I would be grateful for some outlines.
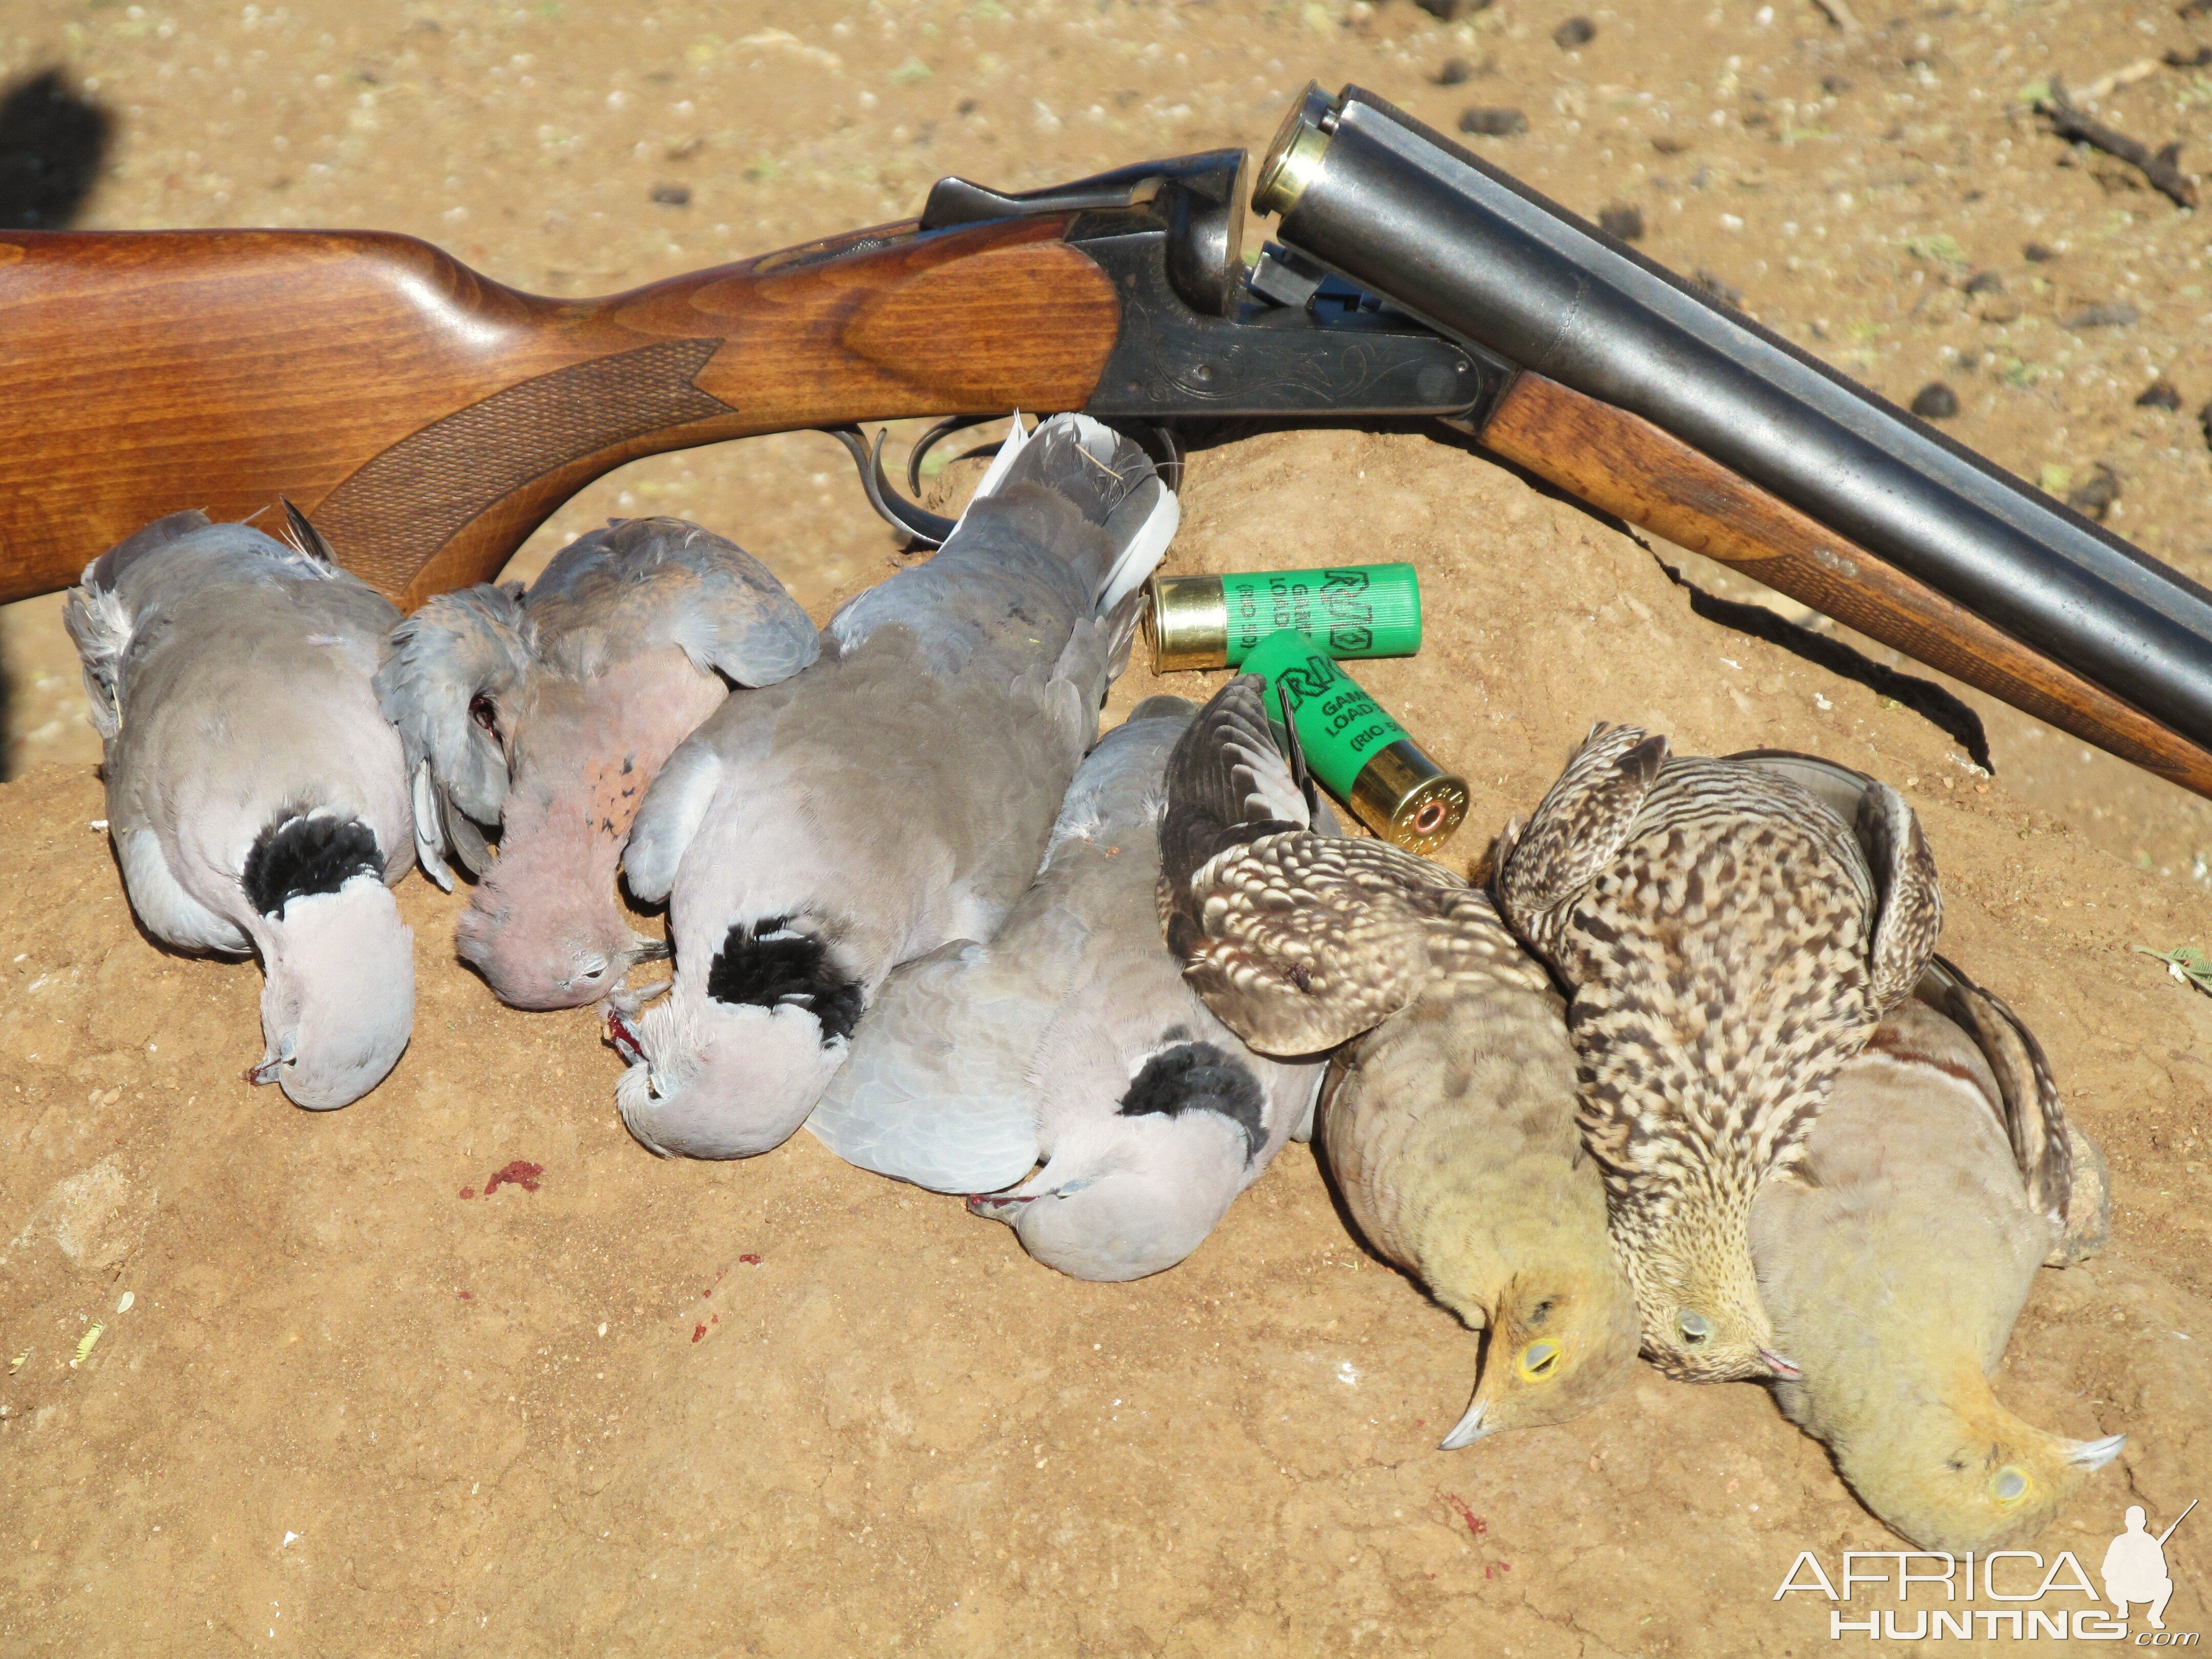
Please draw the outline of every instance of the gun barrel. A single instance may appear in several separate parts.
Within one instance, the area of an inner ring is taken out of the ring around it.
[[[1641,416],[2202,744],[2212,747],[2212,592],[2044,495],[1368,93],[1350,86],[1333,106],[1316,88],[1291,114],[1261,168],[1255,206],[1280,215],[1279,239],[1446,333],[1491,349],[1572,389]]]

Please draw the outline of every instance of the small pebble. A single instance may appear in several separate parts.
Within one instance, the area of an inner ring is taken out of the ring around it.
[[[1639,208],[1627,204],[1614,204],[1601,209],[1598,216],[1599,226],[1607,234],[1624,241],[1639,241],[1645,233],[1645,222]]]
[[[2063,320],[2062,326],[2070,330],[2132,325],[2139,319],[2141,314],[2137,307],[2128,301],[2090,305]]]
[[[2001,276],[1994,270],[1984,270],[1972,276],[1963,286],[1963,291],[1969,295],[1978,295],[2004,292],[2004,285]]]
[[[688,206],[691,201],[691,191],[687,185],[671,182],[663,182],[653,185],[649,197],[654,204],[678,207]]]
[[[1650,141],[1653,149],[1662,155],[1674,155],[1682,153],[1689,148],[1688,141],[1668,135],[1660,135],[1653,137]]]
[[[1853,82],[1841,76],[1832,75],[1823,78],[1820,83],[1823,93],[1832,96],[1838,96],[1852,88]]]
[[[1589,18],[1579,15],[1567,19],[1555,28],[1553,34],[1555,44],[1564,50],[1572,50],[1586,45],[1596,36],[1596,26]]]
[[[1743,298],[1742,292],[1709,270],[1700,268],[1693,271],[1692,284],[1729,306],[1741,307]]]
[[[1454,58],[1447,60],[1441,67],[1435,76],[1436,83],[1443,86],[1452,86],[1462,84],[1474,78],[1477,71],[1474,64],[1464,58]]]
[[[1955,393],[1942,381],[1932,381],[1922,388],[1913,398],[1910,406],[1911,414],[1924,419],[1934,420],[1948,419],[1958,415],[1960,405]]]
[[[2120,481],[2110,467],[2100,463],[2095,467],[2095,476],[2068,495],[2066,504],[2074,510],[2102,523],[2122,493]]]
[[[1492,0],[1415,0],[1419,8],[1443,21],[1449,22],[1485,9],[1492,3]]]
[[[2172,411],[2179,409],[2181,403],[2180,392],[2168,380],[2161,376],[2154,380],[2134,401],[2135,406]]]
[[[1462,112],[1457,123],[1462,133],[1495,137],[1510,136],[1527,132],[1529,124],[1523,112],[1516,108],[1472,106]]]
[[[2023,304],[2017,297],[2005,295],[1997,295],[1984,297],[1978,313],[1983,320],[1996,323],[2008,323],[2018,319],[2023,313]]]
[[[2025,245],[2022,256],[2030,263],[2046,263],[2057,259],[2060,256],[2058,251],[2039,242],[2031,241]]]
[[[2208,446],[2212,446],[2212,402],[2209,402],[2198,412],[2198,422],[2207,439]]]
[[[2164,56],[2163,61],[2167,66],[2178,69],[2200,68],[2212,65],[2212,46],[2201,46],[2192,53],[2185,53],[2178,50],[2168,51]]]

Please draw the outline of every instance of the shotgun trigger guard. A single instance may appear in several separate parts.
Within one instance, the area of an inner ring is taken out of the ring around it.
[[[881,457],[889,428],[880,428],[872,447],[857,424],[819,428],[841,441],[855,462],[869,503],[884,520],[914,539],[933,548],[941,545],[951,532],[956,520],[930,513],[898,495],[884,473]]]
[[[1103,422],[1136,443],[1145,453],[1170,493],[1180,493],[1187,448],[1172,422],[1115,420]],[[921,470],[925,455],[942,439],[1000,417],[973,414],[949,416],[929,428],[917,440],[909,456],[908,476],[908,490],[918,495],[921,489]],[[995,455],[1000,446],[994,443],[968,453],[969,457]]]
[[[870,504],[885,521],[915,540],[932,547],[942,546],[957,520],[933,514],[900,495],[886,478],[881,459],[889,428],[882,428],[871,446],[858,425],[818,428],[840,441],[854,459]],[[1146,422],[1109,422],[1143,448],[1170,493],[1181,490],[1185,451],[1179,437],[1169,426]],[[915,442],[908,465],[908,489],[920,493],[920,467],[928,450],[942,439],[1000,417],[990,416],[964,415],[950,416],[928,428]],[[996,453],[994,444],[978,453]]]

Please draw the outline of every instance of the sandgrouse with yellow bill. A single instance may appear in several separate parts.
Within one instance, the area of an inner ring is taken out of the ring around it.
[[[1474,1402],[1443,1443],[1454,1449],[1504,1429],[1563,1421],[1587,1409],[1620,1382],[1635,1358],[1638,1326],[1633,1297],[1607,1241],[1603,1186],[1576,1132],[1574,1066],[1557,994],[1498,919],[1489,897],[1444,868],[1382,841],[1343,837],[1274,747],[1256,675],[1225,686],[1185,732],[1169,765],[1159,892],[1170,942],[1207,1006],[1258,1050],[1305,1054],[1340,1045],[1318,1112],[1317,1134],[1354,1222],[1376,1249],[1417,1276],[1445,1306],[1489,1338]]]

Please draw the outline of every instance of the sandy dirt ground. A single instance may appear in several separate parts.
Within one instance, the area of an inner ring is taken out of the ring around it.
[[[613,1113],[614,1062],[591,1018],[505,1011],[451,957],[456,900],[409,879],[422,991],[414,1047],[383,1088],[343,1114],[307,1115],[239,1080],[258,1050],[256,971],[166,956],[135,930],[106,841],[94,743],[51,598],[0,615],[11,684],[0,860],[0,1653],[1809,1653],[1831,1646],[1826,1601],[1773,1594],[1796,1555],[1896,1547],[1757,1388],[1678,1386],[1648,1370],[1588,1419],[1446,1455],[1433,1444],[1467,1402],[1474,1340],[1347,1232],[1312,1156],[1293,1146],[1188,1264],[1138,1285],[1085,1286],[1033,1265],[1003,1227],[839,1164],[807,1137],[742,1166],[656,1162]],[[85,225],[368,224],[429,236],[503,281],[556,294],[598,292],[910,211],[939,173],[1026,187],[1146,155],[1264,142],[1300,85],[1357,80],[1446,127],[1470,104],[1523,109],[1529,131],[1479,144],[1577,210],[1637,205],[1655,256],[1728,283],[1761,318],[1895,397],[1944,379],[1962,439],[2057,491],[2113,471],[2112,526],[2203,579],[2208,252],[2199,218],[2041,133],[2014,94],[2056,71],[2077,88],[2133,66],[2099,112],[2141,137],[2203,143],[2212,72],[2160,63],[2212,40],[2212,21],[2124,0],[1852,8],[1850,33],[1803,0],[1593,7],[1586,46],[1553,43],[1571,6],[1504,0],[1449,24],[1400,0],[1378,4],[458,5],[80,6],[21,0],[0,21],[0,71],[58,66],[118,124]],[[1984,701],[1996,776],[1918,715],[1782,648],[1693,616],[1687,581],[1741,599],[1750,585],[1632,538],[1440,438],[1342,431],[1248,437],[1194,457],[1173,568],[1280,567],[1358,556],[1414,560],[1429,596],[1426,649],[1360,676],[1474,792],[1460,865],[1540,793],[1591,719],[1637,720],[1695,753],[1768,744],[1821,751],[1896,782],[1920,811],[1944,875],[1947,949],[2027,1017],[2113,1169],[2113,1243],[2087,1266],[2041,1275],[1997,1388],[2031,1421],[2130,1445],[2034,1547],[2096,1564],[2130,1502],[2162,1524],[2212,1487],[2209,1002],[2135,949],[2207,942],[2207,807]],[[759,551],[818,617],[900,562],[829,439],[800,434],[639,464],[577,497],[523,552],[519,574],[609,513],[685,513]],[[2205,1628],[2212,1526],[2195,1516],[2170,1543],[2173,1632]],[[1218,678],[1138,669],[1112,693],[1107,722],[1154,688],[1202,697]],[[2156,374],[2180,387],[2178,411],[2134,405]]]

